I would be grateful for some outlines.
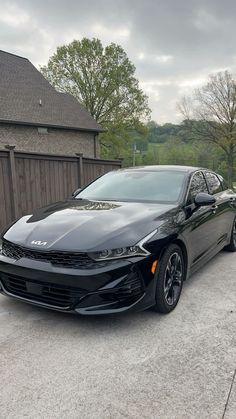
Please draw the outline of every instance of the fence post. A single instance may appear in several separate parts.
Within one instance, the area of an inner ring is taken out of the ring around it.
[[[78,173],[79,183],[79,187],[83,187],[84,185],[84,181],[83,164],[83,153],[76,153],[76,155],[78,159]]]
[[[12,201],[13,215],[14,219],[18,218],[19,214],[19,202],[18,198],[17,179],[16,174],[15,159],[15,155],[14,150],[16,146],[10,145],[5,145],[5,147],[9,152],[10,173],[10,177],[12,192],[11,197],[12,195]]]

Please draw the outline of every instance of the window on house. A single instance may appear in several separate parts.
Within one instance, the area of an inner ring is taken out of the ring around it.
[[[38,134],[47,134],[48,132],[48,128],[44,127],[38,127]]]

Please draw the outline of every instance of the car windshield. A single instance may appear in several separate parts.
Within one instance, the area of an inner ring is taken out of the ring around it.
[[[166,170],[154,171],[143,171],[128,170],[126,171],[121,171],[111,172],[99,178],[79,193],[76,197],[76,199],[102,200],[113,201],[149,202],[177,203],[181,194],[186,173],[181,171]]]

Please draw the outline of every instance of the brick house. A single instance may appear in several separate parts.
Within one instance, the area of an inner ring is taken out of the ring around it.
[[[2,51],[0,51],[0,150],[4,149],[5,145],[15,145],[17,151],[40,152],[44,153],[65,154],[83,153],[85,157],[99,157],[98,133],[102,131],[101,127],[73,96],[66,93],[57,92],[42,75],[32,64],[28,59]]]

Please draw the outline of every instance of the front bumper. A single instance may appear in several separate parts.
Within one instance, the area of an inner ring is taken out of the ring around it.
[[[79,314],[86,315],[119,313],[127,311],[137,311],[145,309],[151,306],[155,303],[155,283],[154,276],[151,272],[151,267],[154,257],[125,259],[118,261],[95,263],[93,269],[71,269],[55,267],[49,263],[30,260],[23,258],[17,261],[4,256],[0,254],[0,292],[5,295],[15,298],[22,301],[43,307],[64,312],[73,312]]]

